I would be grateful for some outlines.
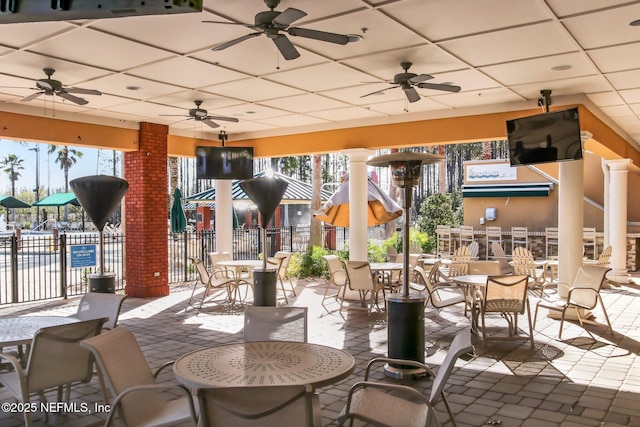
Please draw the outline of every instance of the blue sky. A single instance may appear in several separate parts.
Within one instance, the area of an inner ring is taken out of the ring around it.
[[[49,185],[52,193],[60,188],[64,188],[64,175],[58,163],[55,163],[55,155],[47,155],[49,144],[28,142],[24,143],[0,139],[0,162],[10,154],[14,154],[23,160],[24,169],[20,171],[21,177],[16,183],[16,192],[23,188],[32,189],[36,186],[36,152],[30,149],[39,147],[39,176],[40,185],[46,192]],[[83,176],[101,174],[112,174],[112,168],[111,163],[107,163],[105,159],[112,159],[114,153],[109,150],[99,150],[90,148],[68,146],[80,151],[83,155],[69,171],[69,180]],[[0,195],[10,195],[11,184],[8,175],[3,172],[4,168],[0,168]],[[98,155],[100,151],[100,165],[98,165]],[[121,164],[117,164],[118,172]]]

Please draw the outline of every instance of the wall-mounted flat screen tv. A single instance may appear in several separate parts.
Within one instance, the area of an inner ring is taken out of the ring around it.
[[[513,166],[583,159],[581,136],[578,112],[578,107],[564,110],[550,112],[532,116],[524,117],[506,121],[511,165]]]
[[[199,179],[249,179],[253,178],[253,147],[222,147],[198,146],[196,149],[196,177]]]

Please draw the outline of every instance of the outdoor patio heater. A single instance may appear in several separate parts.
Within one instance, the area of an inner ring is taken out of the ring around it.
[[[420,294],[411,294],[409,286],[409,215],[412,202],[412,188],[418,184],[423,164],[435,163],[444,160],[439,156],[423,153],[409,152],[399,152],[380,156],[367,161],[368,165],[377,167],[390,166],[393,180],[397,187],[404,189],[403,198],[404,219],[403,236],[403,281],[401,294],[392,294],[387,297],[388,327],[388,357],[399,359],[412,360],[424,363],[425,354],[424,309],[425,297]],[[406,365],[388,364],[385,367],[385,374],[391,377],[403,379],[426,374],[425,370]]]
[[[89,291],[101,293],[115,293],[115,274],[105,272],[104,255],[104,239],[103,230],[109,218],[128,190],[129,186],[128,181],[112,176],[96,175],[83,177],[72,180],[69,184],[75,194],[78,201],[99,231],[99,273],[88,275]]]
[[[262,269],[258,268],[253,270],[254,286],[254,306],[276,306],[276,297],[277,269],[267,269],[267,232],[266,228],[273,216],[288,186],[288,182],[275,178],[266,177],[254,178],[246,180],[239,183],[240,187],[255,204],[260,214],[260,224],[262,228],[262,258],[263,264]]]

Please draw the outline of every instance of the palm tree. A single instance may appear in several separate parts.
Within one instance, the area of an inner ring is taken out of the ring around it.
[[[21,175],[20,170],[24,170],[24,166],[22,166],[23,159],[13,154],[9,154],[3,158],[1,162],[3,167],[5,168],[4,171],[8,175],[11,182],[11,196],[15,198],[15,184]]]
[[[69,178],[68,180],[69,169],[76,163],[79,158],[82,158],[83,153],[78,150],[69,147],[65,145],[57,151],[55,162],[60,164],[60,168],[64,171],[65,192],[69,192]],[[48,151],[49,154],[54,153],[58,147],[55,145],[50,145]],[[68,205],[65,205],[64,214],[64,221],[68,221]]]

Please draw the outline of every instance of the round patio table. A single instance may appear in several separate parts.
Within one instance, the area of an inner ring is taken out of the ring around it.
[[[36,332],[41,328],[79,322],[80,320],[74,317],[52,316],[23,316],[19,317],[8,317],[0,318],[0,347],[6,346],[30,344]]]
[[[314,388],[326,386],[346,378],[353,372],[355,365],[355,358],[345,351],[318,344],[278,341],[262,341],[258,342],[236,343],[206,348],[186,354],[177,359],[173,366],[175,375],[178,381],[190,388],[254,387],[263,386],[309,385]]]

